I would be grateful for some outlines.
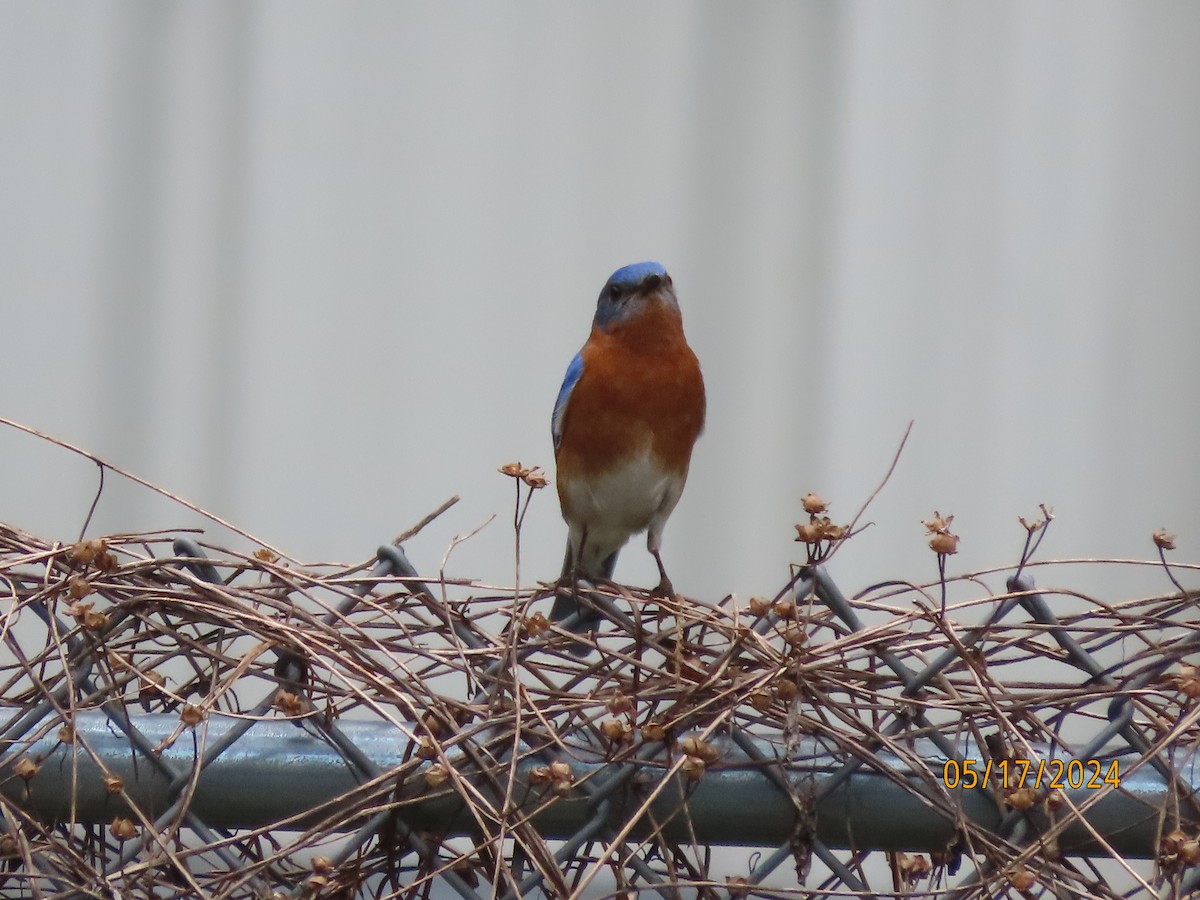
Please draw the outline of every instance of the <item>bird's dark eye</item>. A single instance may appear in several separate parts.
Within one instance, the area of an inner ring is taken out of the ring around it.
[[[610,301],[615,303],[620,302],[622,295],[622,288],[618,285],[614,284],[609,287],[609,297]]]

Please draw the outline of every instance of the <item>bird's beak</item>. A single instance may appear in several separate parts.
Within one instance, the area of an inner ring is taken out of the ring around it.
[[[638,293],[647,294],[656,291],[663,283],[664,279],[659,274],[652,274],[644,278],[638,287]]]

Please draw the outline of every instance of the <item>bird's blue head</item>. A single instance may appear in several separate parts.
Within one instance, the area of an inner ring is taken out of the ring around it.
[[[658,262],[646,261],[625,266],[614,272],[607,281],[598,298],[594,326],[606,329],[635,315],[650,303],[662,301],[678,311],[678,303],[674,292],[672,280],[662,265]]]

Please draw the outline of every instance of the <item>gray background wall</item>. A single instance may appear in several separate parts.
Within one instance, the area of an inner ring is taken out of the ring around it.
[[[817,489],[848,519],[882,476],[909,419],[917,423],[895,475],[866,517],[877,523],[840,554],[836,574],[850,590],[888,576],[924,580],[936,572],[918,521],[936,509],[954,513],[963,548],[951,568],[964,571],[1015,561],[1022,536],[1015,519],[1047,501],[1060,515],[1042,556],[1149,557],[1156,526],[1180,532],[1182,558],[1196,559],[1200,255],[1200,6],[1188,3],[701,3],[517,4],[217,2],[191,3],[6,4],[0,8],[0,375],[0,413],[78,444],[186,497],[304,559],[360,559],[455,492],[464,501],[410,545],[419,567],[436,570],[453,536],[498,519],[451,555],[448,574],[512,582],[511,483],[494,470],[513,459],[552,468],[548,415],[565,366],[585,337],[598,288],[617,265],[656,257],[672,270],[710,390],[709,424],[664,550],[678,589],[709,599],[769,591],[785,579],[802,494]],[[95,490],[95,468],[49,445],[0,427],[0,519],[49,537],[74,538]],[[195,523],[183,510],[109,479],[93,531],[158,529]],[[565,534],[552,490],[537,496],[524,531],[524,580],[556,576]],[[1097,589],[1145,593],[1169,588],[1159,573],[1120,571]],[[641,544],[625,553],[618,577],[648,586],[657,579]]]

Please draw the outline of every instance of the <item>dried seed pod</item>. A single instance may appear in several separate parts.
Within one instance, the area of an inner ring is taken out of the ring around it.
[[[123,817],[115,817],[109,827],[109,831],[117,840],[122,841],[130,839],[136,836],[138,832],[136,826],[130,819]]]
[[[1016,889],[1022,891],[1030,890],[1037,882],[1037,878],[1035,874],[1026,868],[1018,867],[1011,872],[1008,877],[1009,883]]]
[[[438,756],[437,748],[433,740],[429,735],[420,736],[415,753],[418,758],[423,759],[432,759]]]
[[[1008,792],[1005,797],[1005,803],[1013,809],[1023,810],[1031,808],[1037,802],[1037,793],[1033,787],[1018,787]]]
[[[641,733],[644,740],[652,742],[664,742],[667,738],[667,731],[664,725],[657,721],[651,721],[642,726]]]
[[[620,743],[626,741],[629,737],[631,733],[631,727],[626,723],[616,719],[609,719],[600,724],[600,730],[608,740],[614,743]]]
[[[1186,865],[1193,866],[1200,862],[1200,841],[1193,838],[1183,843],[1179,848],[1178,855],[1181,861]]]
[[[428,786],[432,788],[437,788],[444,784],[449,778],[449,772],[446,766],[441,763],[435,763],[426,770],[424,777]]]
[[[825,537],[825,530],[822,524],[815,520],[808,523],[800,523],[795,525],[797,536],[795,540],[802,543],[811,544],[819,543]]]
[[[680,748],[685,754],[699,758],[707,763],[711,763],[720,757],[719,751],[714,747],[697,736],[691,735],[680,741]]]
[[[951,555],[956,553],[959,537],[948,530],[954,519],[953,515],[943,516],[936,510],[931,520],[924,520],[922,524],[932,536],[929,542],[930,548],[939,555]]]
[[[915,881],[928,875],[931,871],[932,867],[928,859],[920,853],[909,858],[907,870],[905,874],[909,881]]]
[[[793,647],[800,647],[807,643],[808,637],[804,630],[797,626],[793,625],[786,628],[783,633],[783,640]]]
[[[1176,828],[1162,837],[1160,844],[1160,851],[1162,855],[1173,855],[1178,854],[1180,849],[1189,839],[1188,835],[1178,828]]]
[[[106,549],[105,545],[102,541],[95,539],[79,541],[72,545],[69,552],[69,557],[71,561],[81,565],[88,565],[95,561],[96,557]]]
[[[825,537],[828,541],[833,542],[839,541],[846,537],[848,533],[848,526],[830,523],[825,526]]]
[[[549,630],[551,624],[544,614],[538,612],[526,617],[522,621],[522,630],[525,636],[532,637],[537,637]]]
[[[940,555],[951,555],[957,553],[957,548],[959,540],[959,536],[948,533],[940,533],[934,535],[929,542],[930,548],[936,553]]]
[[[606,707],[608,711],[614,715],[630,712],[633,708],[633,699],[619,690],[606,701]]]
[[[770,693],[764,690],[757,690],[750,694],[748,699],[753,707],[760,712],[764,712],[770,709],[773,701]]]
[[[827,512],[828,505],[825,500],[815,493],[810,492],[802,498],[802,505],[806,513],[813,515],[818,515]]]
[[[795,699],[798,694],[798,686],[795,680],[787,677],[782,677],[775,684],[775,689],[780,699],[786,702],[790,702]]]

